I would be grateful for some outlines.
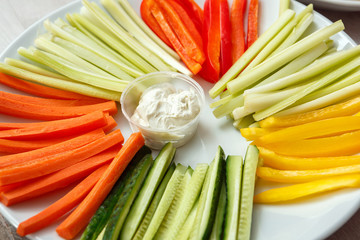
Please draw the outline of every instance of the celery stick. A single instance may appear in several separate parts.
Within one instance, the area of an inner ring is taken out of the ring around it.
[[[77,20],[73,18],[73,15],[67,13],[66,18],[70,24],[72,26],[80,31],[98,45],[102,50],[103,54],[99,54],[95,53],[96,54],[100,57],[103,58],[108,61],[110,61],[114,64],[119,66],[118,67],[126,72],[133,77],[144,74],[144,72],[138,67],[123,56],[117,53],[116,51],[106,44],[80,24]]]
[[[291,105],[303,97],[326,85],[331,83],[336,80],[340,77],[346,74],[356,68],[360,65],[360,56],[343,65],[339,67],[325,75],[318,80],[313,83],[309,86],[288,98],[270,107],[260,111],[254,114],[253,116],[256,121],[258,121],[274,114],[278,112]]]
[[[353,80],[355,80],[353,84],[347,86],[339,89],[333,92],[330,92],[327,94],[296,106],[287,109],[275,114],[280,116],[310,111],[324,107],[325,107],[338,102],[346,99],[360,93],[360,73],[359,71],[355,74],[353,74]]]
[[[241,94],[235,97],[225,104],[220,106],[213,111],[213,113],[216,118],[220,118],[225,116],[229,114],[236,108],[244,105],[244,98],[243,94]]]
[[[228,91],[231,93],[235,93],[243,90],[247,87],[257,82],[262,78],[299,56],[304,52],[314,47],[323,41],[327,39],[336,33],[344,29],[344,26],[341,20],[336,22],[315,32],[291,46],[285,49],[279,53],[263,62],[259,65],[254,68],[246,74],[241,75],[233,80],[227,84]]]
[[[157,70],[164,71],[170,71],[173,69],[161,60],[158,56],[138,42],[138,41],[119,25],[96,4],[94,2],[90,3],[90,2],[86,0],[82,0],[83,4],[89,12],[121,41],[122,41],[134,51],[145,59],[149,63],[154,66]]]
[[[88,72],[85,70],[77,67],[64,59],[60,58],[55,55],[38,50],[34,50],[33,54],[35,58],[37,58],[39,62],[50,67],[64,75],[74,80],[98,87],[119,92],[121,92],[126,88],[128,81],[121,80],[114,77],[110,77],[112,78],[102,76],[95,73]]]
[[[302,18],[303,19],[308,13],[313,13],[313,4],[308,4],[302,11],[295,16],[295,17],[297,20],[297,22],[300,22]]]
[[[128,16],[130,16],[132,19],[142,30],[144,32],[155,42],[173,57],[178,60],[180,60],[180,58],[177,53],[161,40],[145,23],[137,14],[128,1],[129,0],[118,0],[118,1],[126,12]]]
[[[284,41],[293,29],[297,23],[295,19],[293,18],[271,41],[261,50],[258,54],[249,64],[240,74],[240,75],[245,74],[265,60],[279,45],[281,43]]]
[[[289,97],[310,85],[312,82],[306,84],[277,91],[269,93],[253,93],[244,95],[244,107],[237,108],[233,110],[233,116],[235,120],[236,120],[245,116],[264,109],[269,107]]]
[[[114,38],[92,23],[84,17],[78,14],[73,14],[72,16],[74,20],[78,21],[80,24],[98,37],[110,46],[121,55],[125,57],[132,63],[146,73],[153,72],[157,70],[153,67],[139,55],[122,42]],[[47,25],[48,30],[57,35],[61,38],[72,42],[90,50],[96,52],[94,53],[106,50],[93,41],[83,33],[67,24],[59,19],[54,24],[48,23]],[[60,31],[60,30],[67,31],[64,33]],[[70,34],[71,38],[67,36]],[[92,44],[88,46],[88,44]]]
[[[90,72],[109,77],[113,77],[113,76],[99,68],[88,62],[79,57],[72,52],[69,51],[51,41],[43,35],[35,39],[35,46],[39,49],[53,54],[63,58],[81,68],[85,69]],[[131,78],[127,79],[130,80]]]
[[[48,86],[64,90],[78,93],[89,96],[106,99],[110,100],[119,101],[121,96],[121,93],[91,86],[86,84],[72,81],[68,81],[56,78],[46,76],[35,73],[19,68],[11,66],[6,64],[0,63],[0,71],[7,74],[26,80],[34,82]]]
[[[276,36],[280,30],[295,16],[295,12],[289,9],[288,9],[262,34],[259,37],[250,47],[233,65],[222,77],[214,86],[210,89],[209,94],[211,98],[215,98],[226,88],[226,84],[237,76],[252,60],[270,40]]]
[[[65,80],[70,80],[69,78],[63,75],[57,73],[38,66],[33,64],[29,63],[16,59],[9,58],[5,58],[4,64],[5,63],[14,67],[21,68],[28,71],[42,75],[46,76],[60,79]]]
[[[360,53],[360,46],[358,46],[353,48],[339,52],[319,60],[317,60],[308,66],[301,70],[295,73],[279,79],[262,86],[260,86],[251,90],[246,90],[249,92],[269,92],[281,89],[291,85],[305,80],[315,76],[339,64],[348,60],[348,59],[357,55]]]
[[[285,11],[290,8],[290,0],[280,0],[279,15],[280,15]]]
[[[346,87],[359,81],[360,73],[360,66],[353,71],[348,74],[338,81],[330,85],[316,91],[306,96],[298,101],[297,101],[295,105],[299,105],[316,99],[331,93],[339,90]]]
[[[114,19],[126,30],[131,34],[144,46],[148,49],[156,54],[165,62],[179,71],[187,75],[191,75],[191,73],[186,66],[183,65],[180,61],[176,59],[167,52],[151,39],[132,19],[122,7],[119,3],[114,0],[101,0],[101,3]]]
[[[302,69],[307,66],[314,61],[320,56],[327,50],[329,46],[324,42],[323,42],[318,45],[299,56],[273,74],[263,80],[254,87],[246,90],[244,91],[249,93],[258,92],[262,92],[262,90],[261,86],[262,86],[269,83],[274,82],[274,81],[292,74]]]
[[[313,14],[311,13],[307,13],[304,17],[295,27],[293,31],[280,45],[270,56],[273,56],[277,54],[288,47],[295,43],[304,33],[308,28],[313,21]]]
[[[124,71],[119,66],[119,65],[107,60],[107,59],[103,58],[96,54],[84,48],[69,41],[61,39],[62,38],[54,37],[53,42],[67,50],[73,53],[83,59],[91,63],[116,77],[120,79],[128,80],[130,81],[134,79],[135,78],[131,76]],[[137,76],[141,76],[142,75],[139,71],[137,75]],[[127,70],[131,71],[129,67]]]

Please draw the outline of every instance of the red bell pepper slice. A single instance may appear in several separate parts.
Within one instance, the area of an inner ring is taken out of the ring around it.
[[[244,20],[247,2],[247,0],[234,0],[231,7],[230,17],[231,25],[232,50],[232,59],[233,63],[235,63],[245,51],[245,41]]]
[[[175,1],[179,4],[183,6],[183,7],[191,18],[196,27],[199,32],[202,32],[202,28],[204,17],[203,9],[193,0],[173,0]]]
[[[199,45],[193,38],[177,13],[167,0],[156,0],[157,3],[161,11],[176,34],[181,43],[184,47],[188,56],[192,58],[195,61],[201,64],[205,61],[205,55],[202,48],[201,49]]]
[[[204,62],[202,70],[199,75],[207,81],[214,83],[218,81],[220,73],[220,60],[219,62],[220,54],[220,19],[220,0],[206,0],[204,6],[204,13],[203,36],[203,41],[206,58],[205,62]]]
[[[258,9],[259,3],[258,5],[258,0],[251,0],[250,2],[248,16],[248,22],[247,41],[247,48],[248,48],[257,40],[258,36]]]
[[[201,69],[202,68],[200,64],[188,56],[186,50],[179,40],[176,34],[172,28],[171,27],[167,19],[160,9],[160,8],[156,2],[152,5],[150,12],[151,10],[151,13],[154,17],[164,33],[165,33],[175,50],[183,61],[193,74],[197,74]]]
[[[199,31],[195,25],[195,23],[193,22],[191,17],[181,4],[179,4],[177,0],[168,0],[168,2],[174,9],[179,16],[186,28],[189,32],[191,36],[192,36],[194,40],[198,45],[200,49],[203,49],[203,42],[201,34],[200,35],[201,31]]]
[[[229,9],[229,5],[227,0],[220,0],[220,33],[221,37],[220,50],[220,65],[221,75],[225,74],[227,71],[232,65],[232,52],[231,33],[230,14]]]
[[[143,0],[140,6],[140,13],[143,20],[158,37],[170,47],[173,48],[170,42],[153,16],[150,11],[151,7],[154,3],[154,0]]]

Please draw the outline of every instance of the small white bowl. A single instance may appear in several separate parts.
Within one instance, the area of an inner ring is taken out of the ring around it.
[[[156,72],[144,75],[130,82],[122,94],[120,101],[122,111],[127,120],[129,121],[132,131],[140,131],[144,137],[146,145],[153,149],[160,149],[168,142],[172,142],[176,148],[183,145],[191,139],[195,133],[199,122],[199,116],[205,102],[204,92],[201,86],[194,80],[190,77],[186,75],[174,72]],[[131,118],[135,110],[144,91],[151,86],[167,82],[171,84],[178,90],[189,90],[191,87],[195,92],[199,101],[200,111],[190,122],[182,126],[168,130],[156,129],[150,127],[146,127],[134,122]]]

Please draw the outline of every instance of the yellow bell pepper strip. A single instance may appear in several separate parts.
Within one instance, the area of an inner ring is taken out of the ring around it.
[[[359,131],[355,131],[336,136],[320,138],[313,139],[299,140],[286,142],[282,142],[264,145],[263,146],[268,148],[280,154],[291,156],[304,157],[324,157],[345,156],[352,155],[356,154],[360,152],[360,129]]]
[[[345,188],[356,188],[360,187],[360,174],[349,174],[345,175],[337,176],[309,182],[305,183],[296,184],[289,186],[271,189],[260,193],[254,196],[254,203],[268,203],[266,204],[275,203],[279,203],[293,200],[316,194],[340,189]]]
[[[257,167],[257,176],[265,180],[273,182],[292,183],[296,183],[307,182],[329,177],[348,174],[360,173],[360,164],[355,165],[345,166],[340,167],[323,169],[317,170],[280,170],[272,168],[266,167]]]
[[[284,116],[272,116],[265,119],[259,122],[260,126],[264,128],[285,127],[293,126],[306,123],[324,119],[343,116],[348,116],[356,114],[360,111],[360,95],[347,101],[329,106],[324,108],[319,109],[303,113],[295,114]]]
[[[247,139],[248,141],[252,141],[258,139],[263,136],[266,135],[267,135],[273,132],[271,129],[262,128],[258,128],[255,127],[251,128],[244,128],[240,129],[240,131],[243,137]]]
[[[263,160],[263,164],[269,166],[273,168],[285,170],[314,170],[338,167],[352,165],[360,164],[360,155],[347,156],[329,157],[320,157],[308,158],[289,156],[281,155],[274,152],[268,149],[262,147],[258,147],[259,151],[259,157]]]
[[[339,117],[321,120],[308,123],[286,128],[284,129],[260,136],[256,143],[263,144],[268,144],[285,141],[292,141],[313,138],[322,137],[330,135],[339,134],[351,131],[360,130],[360,116],[346,116],[344,117]]]

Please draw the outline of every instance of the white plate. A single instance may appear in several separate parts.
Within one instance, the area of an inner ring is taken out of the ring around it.
[[[351,215],[360,207],[360,190],[343,190],[309,199],[302,202],[279,205],[255,205],[253,214],[252,239],[264,239],[269,240],[274,239],[323,239],[332,233],[351,217]],[[218,145],[222,146],[226,154],[239,154],[244,155],[247,143],[237,130],[233,128],[230,121],[223,119],[217,119],[211,114],[211,109],[207,106],[202,113],[199,129],[197,133],[190,143],[178,149],[175,161],[194,166],[200,162],[210,162],[214,156]],[[22,221],[34,215],[66,193],[66,189],[23,203],[8,208],[0,204],[0,212],[16,227]],[[6,57],[17,57],[16,50],[21,46],[27,47],[33,44],[34,39],[39,33],[43,32],[42,23],[45,18],[55,19],[59,17],[64,17],[66,13],[79,12],[80,2],[76,1],[52,13],[29,28],[6,49],[0,57],[1,62]],[[269,27],[278,15],[278,0],[260,0],[260,32]],[[54,240],[60,239],[56,234],[55,229],[62,219],[50,227],[28,236],[31,239],[45,240],[50,239]],[[339,49],[351,47],[356,44],[342,31],[334,37]],[[116,119],[126,139],[130,135],[131,131],[129,126],[119,111]],[[331,24],[329,20],[316,13],[312,30]],[[24,121],[0,114],[0,122],[17,121]],[[206,93],[212,85],[202,80],[199,81]],[[305,7],[301,4],[292,1],[292,8],[299,11]],[[139,9],[140,0],[129,0],[135,9]],[[264,186],[258,181],[257,191],[270,186]],[[16,92],[11,89],[2,86],[2,90]],[[197,0],[202,6],[203,0]],[[212,100],[207,96],[207,103]]]
[[[330,10],[343,11],[360,11],[360,1],[358,0],[298,0],[301,2],[306,4],[313,3],[316,8],[321,8]]]

